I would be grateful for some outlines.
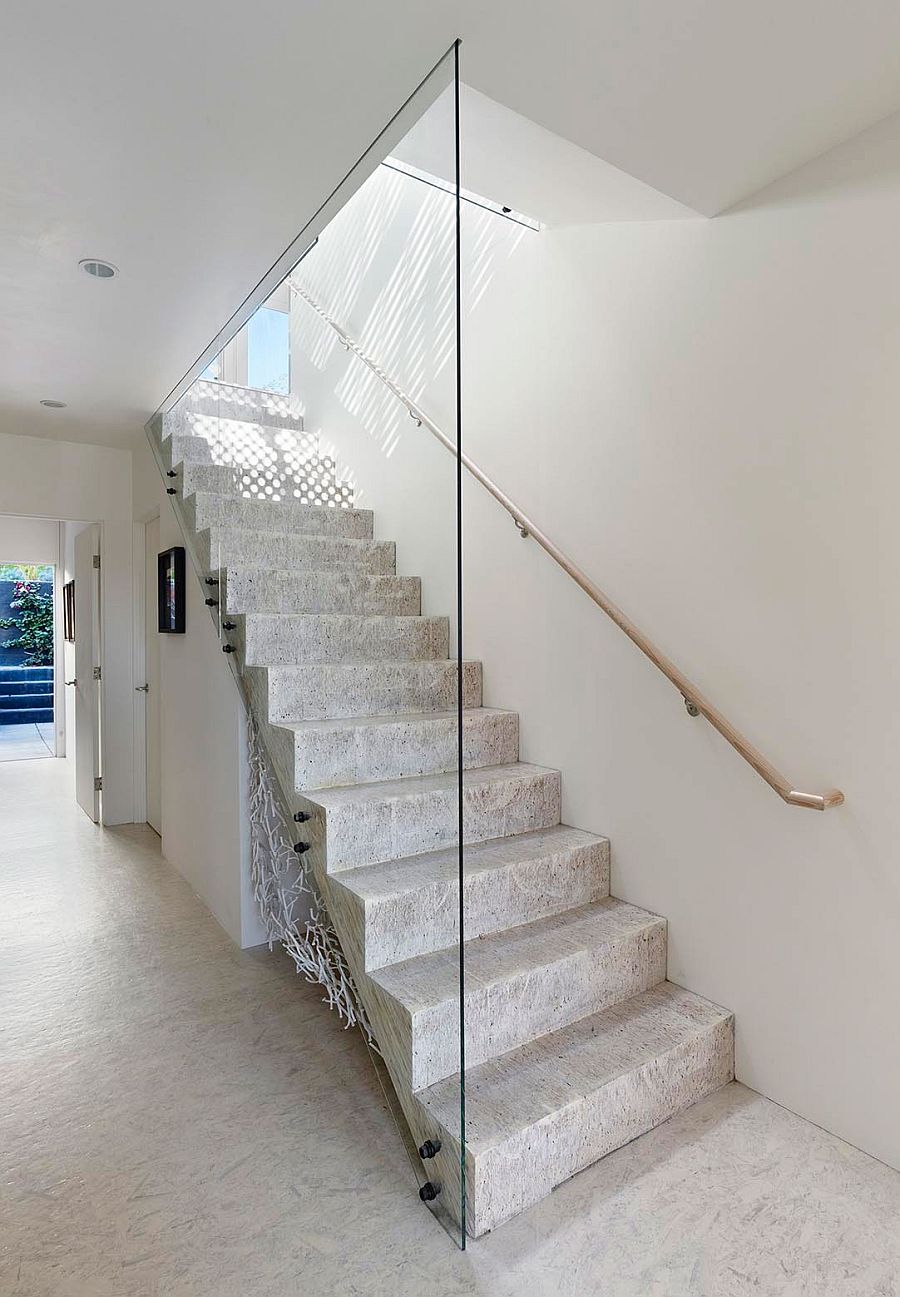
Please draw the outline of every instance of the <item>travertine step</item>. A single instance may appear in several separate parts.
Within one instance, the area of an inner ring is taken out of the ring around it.
[[[294,501],[274,501],[263,499],[247,499],[198,491],[184,500],[183,505],[186,515],[195,531],[219,527],[238,528],[267,533],[298,533],[308,536],[337,536],[368,540],[373,536],[373,513],[369,510],[300,504]]]
[[[259,423],[268,427],[302,430],[303,422],[295,400],[290,396],[206,380],[195,384],[173,409],[172,414],[190,414],[234,419]]]
[[[307,612],[417,616],[421,609],[421,584],[419,578],[368,574],[350,570],[300,571],[242,566],[229,569],[220,591],[229,613],[266,612],[284,613]]]
[[[502,931],[602,899],[609,893],[609,841],[563,824],[544,830],[467,845],[464,851],[464,920],[467,940]],[[455,847],[345,871],[334,882],[346,894],[344,904],[354,912],[353,930],[363,934],[362,966],[371,970],[455,945],[459,936],[459,850]]]
[[[285,464],[296,464],[318,453],[319,441],[317,434],[304,432],[300,427],[281,428],[261,423],[235,418],[182,412],[164,415],[161,427],[161,443],[175,460],[178,446],[186,449],[188,462],[196,457],[188,442],[204,442],[210,447],[212,463],[239,463],[248,471],[264,468],[280,461]]]
[[[327,614],[286,614],[251,613],[235,615],[234,643],[242,653],[242,660],[249,665],[273,665],[281,663],[423,659],[446,659],[449,645],[449,624],[447,618],[435,617],[386,616]]]
[[[609,897],[601,901],[466,943],[464,950],[466,1049],[467,1066],[472,1067],[646,990],[664,980],[666,971],[666,920]],[[393,1001],[394,1036],[413,1091],[429,1086],[459,1070],[459,948],[450,948],[375,970],[370,976],[383,995]]]
[[[170,431],[160,442],[160,449],[166,467],[178,471],[180,465],[226,467],[252,477],[260,474],[302,472],[306,465],[318,466],[318,437],[313,434],[283,434],[291,440],[288,446],[272,444],[276,435],[273,431],[241,425],[236,428],[217,425],[209,425],[203,432]]]
[[[733,1019],[730,1013],[669,982],[537,1040],[520,1049],[466,1071],[466,1133],[468,1170],[468,1232],[478,1237],[549,1194],[552,1188],[617,1148],[654,1127],[733,1078]],[[424,1109],[426,1134],[443,1143],[431,1176],[442,1181],[448,1202],[458,1197],[460,1077],[452,1076],[415,1096]]]
[[[449,847],[458,840],[457,772],[452,773],[308,792],[305,799],[326,812],[327,870],[331,872]],[[472,842],[524,833],[560,823],[560,777],[558,771],[521,763],[465,771],[463,781],[465,841]]]
[[[283,463],[274,456],[272,463],[249,469],[240,464],[221,464],[178,461],[172,466],[177,473],[173,483],[185,497],[200,491],[211,492],[219,495],[303,502],[313,492],[317,499],[338,505],[352,504],[352,487],[336,481],[333,460],[315,455],[296,463]]]
[[[458,727],[456,711],[290,722],[282,725],[293,747],[294,788],[299,791],[440,773],[458,769]],[[468,768],[515,763],[518,757],[518,717],[514,712],[477,707],[463,712],[463,767]]]
[[[340,569],[347,568],[375,574],[393,574],[395,570],[395,542],[292,534],[281,534],[227,527],[215,527],[197,532],[197,547],[201,562],[210,569],[226,566],[269,566],[273,568],[295,567],[304,570]]]
[[[427,661],[330,663],[247,668],[246,675],[263,718],[274,724],[291,719],[319,719],[384,714],[409,711],[445,710],[455,706],[457,698],[457,665],[452,660]],[[464,707],[478,707],[482,702],[481,663],[466,661],[463,665]]]

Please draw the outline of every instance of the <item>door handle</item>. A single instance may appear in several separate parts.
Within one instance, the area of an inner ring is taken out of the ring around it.
[[[66,686],[77,686],[77,679],[73,679],[64,681]]]
[[[134,688],[136,692],[141,692],[148,693],[150,688],[148,683],[144,683],[146,684]]]

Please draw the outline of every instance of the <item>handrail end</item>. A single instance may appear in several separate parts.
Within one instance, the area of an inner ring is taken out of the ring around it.
[[[839,789],[832,789],[823,794],[809,794],[795,790],[791,790],[784,799],[788,804],[810,809],[822,811],[842,805],[845,800],[844,795]]]

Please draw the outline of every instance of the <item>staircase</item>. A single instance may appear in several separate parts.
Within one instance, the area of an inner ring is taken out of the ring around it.
[[[53,722],[53,667],[3,666],[0,670],[0,726],[19,724]]]
[[[162,423],[160,447],[204,563],[220,578],[219,594],[262,734],[292,810],[310,816],[300,832],[416,1143],[441,1145],[421,1176],[442,1189],[437,1203],[458,1218],[460,1182],[456,667],[449,657],[447,618],[420,616],[420,582],[395,575],[394,545],[373,539],[373,514],[353,507],[350,494],[284,399],[200,382]],[[474,1237],[498,1226],[580,1170],[732,1079],[734,1029],[730,1013],[666,981],[666,920],[609,896],[609,842],[560,822],[560,772],[518,760],[518,715],[482,704],[481,664],[467,661],[463,668],[464,718],[467,1226]]]

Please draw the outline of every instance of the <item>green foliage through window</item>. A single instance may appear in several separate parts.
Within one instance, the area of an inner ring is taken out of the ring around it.
[[[51,593],[41,589],[37,581],[17,580],[9,606],[16,616],[11,618],[0,618],[0,628],[18,630],[17,637],[5,642],[2,647],[10,649],[23,649],[26,653],[25,666],[44,666],[53,664],[53,602]]]

